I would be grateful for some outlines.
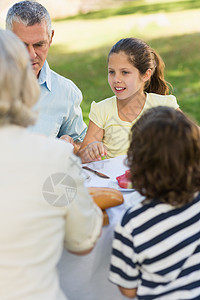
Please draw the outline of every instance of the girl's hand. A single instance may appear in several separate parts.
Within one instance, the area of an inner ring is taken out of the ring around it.
[[[106,147],[102,144],[104,143],[97,141],[95,141],[89,144],[84,148],[79,151],[78,154],[80,157],[82,161],[82,163],[87,163],[93,161],[100,161],[103,156],[107,155],[107,152]]]

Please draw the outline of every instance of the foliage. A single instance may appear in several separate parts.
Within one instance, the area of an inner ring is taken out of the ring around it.
[[[92,100],[99,101],[107,97],[113,96],[107,81],[107,55],[112,45],[119,39],[129,36],[133,36],[141,38],[148,42],[162,57],[166,65],[165,74],[166,79],[174,86],[173,94],[177,97],[181,109],[200,123],[200,107],[199,103],[200,77],[200,35],[198,30],[199,26],[200,8],[200,1],[195,0],[191,1],[166,1],[147,0],[145,1],[130,1],[119,7],[80,15],[60,21],[55,21],[53,25],[55,29],[55,39],[49,53],[49,62],[52,69],[75,82],[82,91],[84,99],[82,105],[84,119],[88,124],[88,116]]]

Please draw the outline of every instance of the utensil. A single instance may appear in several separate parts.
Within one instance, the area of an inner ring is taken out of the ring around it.
[[[110,177],[102,173],[92,169],[86,166],[82,166],[83,169],[90,171],[94,173],[98,176],[104,178],[109,179]]]

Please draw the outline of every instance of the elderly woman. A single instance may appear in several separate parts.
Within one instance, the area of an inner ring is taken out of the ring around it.
[[[10,31],[0,30],[0,138],[1,144],[0,167],[0,299],[13,299],[56,300],[66,299],[60,289],[56,271],[56,265],[60,257],[63,245],[70,251],[77,254],[84,254],[89,252],[93,247],[100,233],[102,224],[102,215],[100,210],[93,202],[86,189],[82,178],[79,158],[73,155],[73,149],[71,144],[58,140],[32,134],[25,130],[27,126],[34,123],[35,117],[31,109],[39,97],[39,88],[31,67],[28,54],[23,43]]]

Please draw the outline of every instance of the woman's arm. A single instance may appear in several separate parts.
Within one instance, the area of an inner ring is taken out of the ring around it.
[[[76,184],[74,188],[72,184],[69,180],[69,186],[71,194],[73,197],[72,201],[68,199],[69,203],[66,210],[65,223],[65,228],[64,245],[65,249],[74,254],[80,255],[84,255],[90,252],[94,248],[95,244],[101,233],[103,221],[103,217],[101,209],[96,205],[93,199],[90,195],[88,190],[89,189],[85,187],[83,178],[81,174],[82,173],[77,170],[81,170],[80,160],[76,156],[72,154],[68,159],[67,169],[68,171],[70,166],[70,177]]]
[[[77,154],[81,159],[83,164],[84,163],[99,160],[100,160],[102,156],[107,155],[107,151],[102,142],[104,134],[104,130],[97,126],[94,122],[90,121],[86,135]]]

